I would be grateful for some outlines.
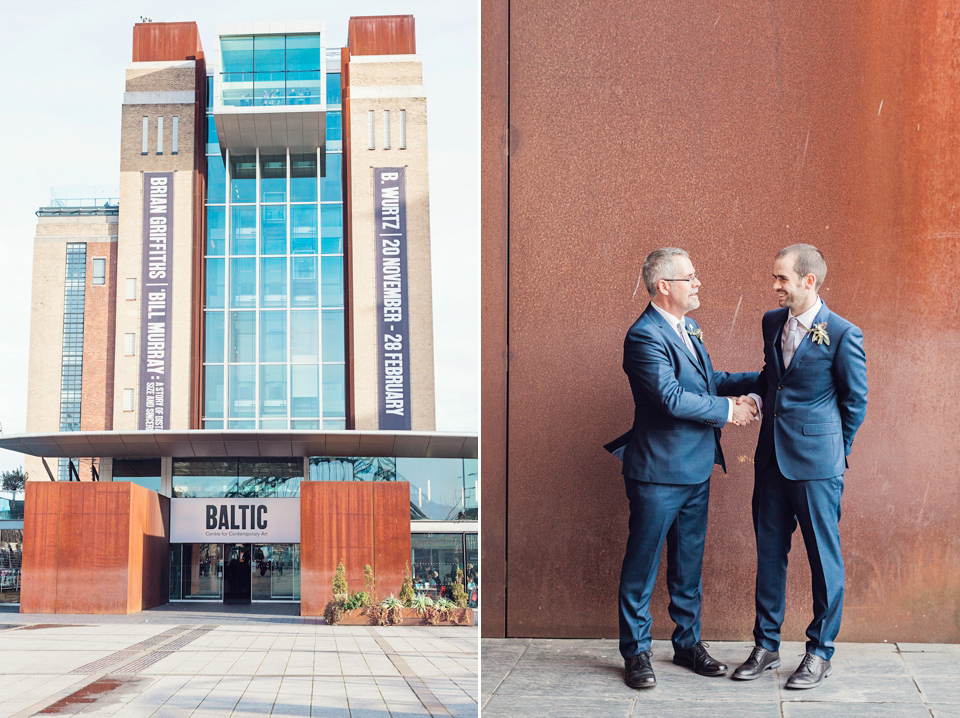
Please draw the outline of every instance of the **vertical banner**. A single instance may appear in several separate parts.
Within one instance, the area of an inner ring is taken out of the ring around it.
[[[143,173],[142,256],[141,287],[139,413],[138,428],[142,430],[161,430],[169,428],[169,390],[172,287],[173,193],[173,172]]]
[[[375,234],[376,247],[378,327],[379,429],[396,430],[411,430],[408,298],[407,282],[405,168],[374,168]]]

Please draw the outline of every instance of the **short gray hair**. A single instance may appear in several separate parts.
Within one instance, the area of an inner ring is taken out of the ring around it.
[[[674,278],[677,269],[674,257],[681,256],[689,258],[689,254],[684,250],[674,247],[668,247],[655,250],[648,255],[644,261],[642,271],[643,280],[650,297],[653,298],[657,296],[659,280],[666,278]]]
[[[812,245],[806,244],[795,244],[782,249],[778,252],[775,259],[780,259],[791,254],[795,254],[795,270],[801,279],[810,273],[816,277],[815,290],[819,290],[825,279],[827,268],[826,262],[822,252]]]

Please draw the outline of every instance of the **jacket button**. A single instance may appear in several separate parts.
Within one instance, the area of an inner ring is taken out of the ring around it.
[[[773,414],[774,418],[778,418],[779,417],[779,413],[777,412]]]
[[[784,386],[782,384],[777,387],[779,391],[780,390],[783,390]]]

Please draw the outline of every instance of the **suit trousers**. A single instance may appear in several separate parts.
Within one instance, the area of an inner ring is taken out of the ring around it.
[[[625,477],[626,490],[630,505],[629,535],[620,580],[619,599],[620,651],[624,659],[651,648],[651,616],[649,608],[664,541],[667,545],[667,585],[670,596],[669,613],[676,626],[672,638],[675,650],[691,648],[700,640],[702,588],[702,564],[708,515],[709,480],[696,484],[661,484],[636,481]]]
[[[807,628],[806,651],[829,660],[835,651],[834,642],[840,628],[844,590],[844,570],[838,526],[841,515],[843,476],[819,480],[791,480],[782,476],[774,455],[766,468],[757,471],[752,503],[753,517],[757,548],[756,613],[754,633],[755,644],[772,652],[779,649],[781,627],[785,614],[787,565],[792,535],[799,524],[811,570],[814,618]]]

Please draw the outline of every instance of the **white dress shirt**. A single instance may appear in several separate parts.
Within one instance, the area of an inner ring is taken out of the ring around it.
[[[695,360],[699,364],[700,360],[693,346],[690,336],[687,332],[683,317],[679,318],[665,310],[654,302],[650,302],[653,307],[674,329],[678,334],[686,347]],[[732,422],[735,400],[727,397],[729,404],[728,408],[727,423]],[[701,364],[705,370],[707,368]]]

